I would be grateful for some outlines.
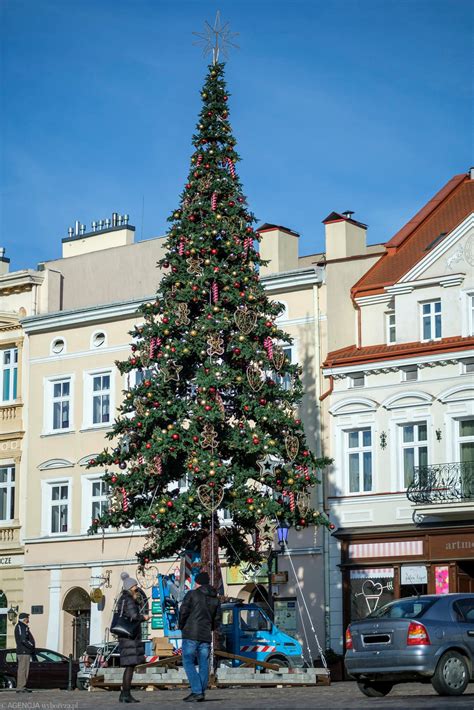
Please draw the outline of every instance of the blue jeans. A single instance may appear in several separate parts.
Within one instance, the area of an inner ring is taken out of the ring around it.
[[[204,694],[208,686],[209,667],[210,643],[202,642],[184,638],[182,644],[182,656],[183,666],[189,681],[192,693],[197,694]],[[197,663],[199,670],[195,669]]]

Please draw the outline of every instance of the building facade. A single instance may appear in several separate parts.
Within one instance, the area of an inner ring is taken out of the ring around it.
[[[386,244],[386,254],[352,286],[354,339],[327,354],[323,372],[327,382],[328,426],[325,431],[326,445],[334,459],[327,502],[331,520],[338,527],[331,540],[329,558],[330,569],[331,645],[342,650],[343,629],[351,620],[363,617],[386,601],[415,593],[439,593],[474,590],[474,172],[456,176]]]
[[[63,257],[40,265],[38,272],[48,284],[43,293],[44,308],[39,314],[30,314],[21,321],[28,340],[28,483],[25,516],[25,607],[33,611],[32,622],[39,644],[78,656],[86,643],[101,641],[109,626],[114,600],[120,588],[120,573],[125,569],[136,577],[135,553],[143,543],[143,530],[133,529],[106,532],[104,536],[88,536],[87,530],[91,521],[107,503],[107,492],[101,479],[101,470],[87,466],[103,448],[117,408],[129,385],[115,367],[115,361],[127,357],[138,304],[153,299],[161,277],[154,264],[162,257],[163,239],[158,238],[136,243],[131,225],[112,223],[112,227],[88,233],[82,229],[63,240]],[[279,323],[294,339],[286,354],[303,368],[304,399],[300,408],[309,443],[317,455],[321,455],[320,366],[328,346],[328,315],[337,312],[342,334],[350,307],[350,296],[336,305],[337,279],[351,285],[380,255],[380,247],[365,247],[365,226],[335,212],[326,225],[327,253],[299,257],[297,233],[272,225],[261,226],[261,253],[271,263],[262,270],[261,277],[268,294],[285,305]],[[272,600],[268,598],[268,570],[249,576],[244,569],[227,568],[223,559],[225,590],[231,595],[273,606],[280,624],[307,644],[308,659],[318,656],[318,643],[308,628],[313,625],[323,648],[330,614],[325,601],[325,553],[329,539],[324,530],[290,530],[287,553],[275,555],[281,582],[272,584]],[[179,560],[166,560],[152,567],[142,583],[148,586],[158,570],[166,572],[179,566]],[[99,586],[105,595],[99,605],[91,600],[90,591]],[[315,505],[323,507],[323,487],[317,487]]]

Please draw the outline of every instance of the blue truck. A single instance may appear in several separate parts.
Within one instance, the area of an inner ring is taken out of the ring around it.
[[[227,653],[258,661],[272,662],[284,667],[304,667],[301,643],[279,629],[261,607],[254,603],[246,603],[236,598],[222,604],[221,649]],[[189,574],[187,588],[183,585],[183,578],[178,582],[174,574],[168,575],[158,574],[157,584],[152,589],[152,629],[163,629],[164,634],[177,651],[180,649],[182,640],[178,626],[179,618],[179,605],[186,591],[194,587],[194,574]],[[246,661],[235,658],[225,660],[233,666],[238,666]]]

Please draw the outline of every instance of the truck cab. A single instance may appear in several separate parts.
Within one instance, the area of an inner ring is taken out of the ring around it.
[[[247,657],[257,661],[275,662],[281,666],[292,667],[300,667],[304,665],[301,644],[295,639],[281,631],[271,620],[260,606],[250,603],[236,602],[234,601],[222,604],[222,623],[221,628],[223,649],[229,653]],[[242,661],[233,658],[232,665],[236,666],[241,665]]]

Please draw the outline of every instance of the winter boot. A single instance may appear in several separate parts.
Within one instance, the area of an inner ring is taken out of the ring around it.
[[[139,703],[140,701],[136,699],[131,695],[130,690],[122,690],[119,697],[119,702],[128,703]]]

